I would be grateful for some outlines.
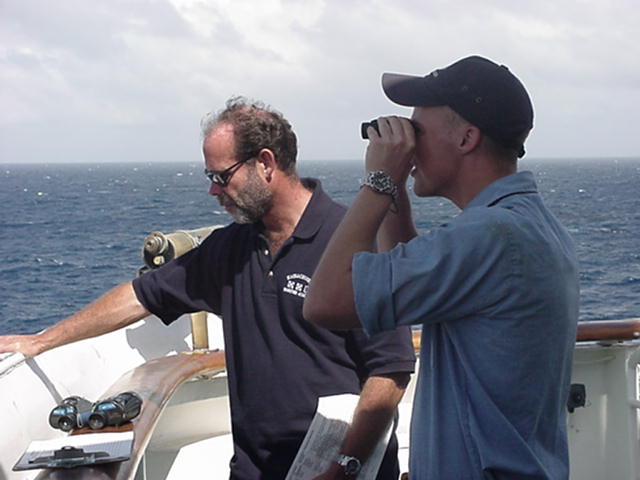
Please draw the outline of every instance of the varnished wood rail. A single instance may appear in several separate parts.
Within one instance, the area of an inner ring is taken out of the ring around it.
[[[586,321],[578,322],[576,342],[596,341],[620,341],[640,339],[640,318],[629,318],[631,319],[600,321]],[[421,331],[413,331],[413,343],[416,350],[420,349]]]
[[[128,480],[133,479],[140,461],[151,438],[153,431],[162,411],[177,388],[186,381],[200,375],[212,375],[225,369],[224,351],[207,351],[205,352],[185,352],[152,360],[126,373],[107,390],[101,398],[106,398],[125,391],[134,391],[143,399],[143,406],[139,416],[131,422],[120,427],[102,429],[101,432],[134,430],[133,452],[130,459],[126,461],[85,466],[68,469],[46,469],[38,475],[37,480]],[[74,431],[73,435],[96,432],[87,428]]]
[[[611,321],[595,321],[579,322],[578,326],[577,341],[600,341],[617,340],[621,341],[628,340],[640,339],[640,318],[630,318],[630,319]]]

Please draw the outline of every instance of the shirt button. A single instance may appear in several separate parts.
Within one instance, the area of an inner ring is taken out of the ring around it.
[[[269,271],[268,273],[268,277],[271,277],[269,278],[273,277],[274,274],[273,271]]]

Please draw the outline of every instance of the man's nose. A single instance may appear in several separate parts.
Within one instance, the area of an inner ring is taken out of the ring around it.
[[[210,187],[208,193],[213,196],[217,196],[219,195],[223,192],[223,188],[217,184],[213,182],[211,182]]]

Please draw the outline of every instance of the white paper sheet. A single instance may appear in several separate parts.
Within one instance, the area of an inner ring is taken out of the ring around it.
[[[327,470],[332,462],[336,460],[344,438],[352,420],[354,411],[360,397],[352,394],[333,395],[319,398],[317,411],[312,421],[308,431],[287,475],[286,480],[307,480],[311,479]],[[391,433],[391,426],[390,424],[385,433],[366,462],[362,465],[362,469],[357,480],[373,480],[376,476],[387,446]]]

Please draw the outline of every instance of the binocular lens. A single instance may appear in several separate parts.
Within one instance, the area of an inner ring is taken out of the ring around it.
[[[66,432],[70,431],[74,428],[75,424],[76,423],[66,416],[62,416],[58,421],[58,425],[59,429]]]
[[[104,428],[106,423],[104,417],[100,414],[96,413],[92,413],[94,414],[91,414],[88,421],[89,427],[93,430],[98,430]]]
[[[379,135],[379,132],[377,120],[373,120],[369,122],[363,122],[361,125],[361,135],[362,139],[367,139],[369,138],[367,130],[369,127],[373,127]]]
[[[363,122],[361,125],[361,135],[362,139],[367,139],[369,138],[367,130],[369,127],[373,127],[379,135],[379,129],[377,120],[373,120],[369,122]],[[418,126],[413,119],[409,119],[409,120],[413,127],[415,132],[419,132]]]

